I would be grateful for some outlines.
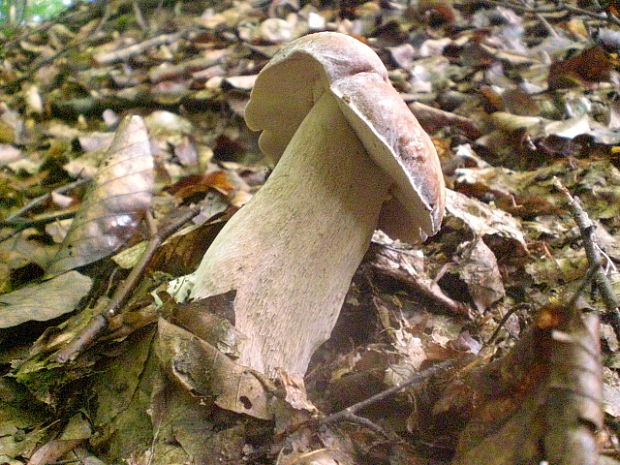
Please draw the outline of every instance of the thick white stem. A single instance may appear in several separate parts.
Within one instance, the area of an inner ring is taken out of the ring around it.
[[[231,218],[206,253],[197,271],[196,282],[191,298],[200,298],[235,290],[235,326],[248,337],[242,344],[239,363],[269,374],[279,367],[290,373],[303,375],[315,349],[329,337],[354,273],[366,251],[389,186],[386,176],[372,161],[341,113],[333,97],[325,92],[299,127],[269,179],[252,200]]]

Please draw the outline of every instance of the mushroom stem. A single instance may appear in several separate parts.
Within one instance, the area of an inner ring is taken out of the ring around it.
[[[195,299],[237,290],[234,306],[236,327],[248,338],[241,343],[239,363],[272,376],[276,368],[281,368],[292,374],[304,375],[313,352],[329,337],[338,316],[352,278],[368,247],[383,201],[387,198],[389,182],[383,171],[373,163],[329,92],[324,92],[298,128],[269,179],[252,200],[230,219],[206,253],[196,273],[196,281],[190,296]]]

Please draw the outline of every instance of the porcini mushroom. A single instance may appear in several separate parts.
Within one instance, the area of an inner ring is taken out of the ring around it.
[[[287,45],[268,63],[258,76],[244,117],[250,129],[262,131],[259,142],[262,151],[279,162],[267,181],[250,202],[230,219],[206,253],[196,273],[191,298],[202,298],[236,290],[234,306],[235,325],[247,338],[241,345],[239,363],[270,375],[279,367],[294,375],[303,375],[315,349],[329,337],[354,274],[366,251],[375,227],[407,242],[420,242],[439,230],[444,208],[444,183],[436,152],[429,138],[388,80],[385,66],[370,48],[353,38],[339,33],[325,32],[305,36]]]

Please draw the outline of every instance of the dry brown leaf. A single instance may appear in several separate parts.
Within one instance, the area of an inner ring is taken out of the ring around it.
[[[194,395],[214,398],[217,406],[224,409],[262,419],[272,419],[268,404],[268,396],[263,385],[252,372],[237,364],[214,347],[185,330],[160,318],[158,326],[158,355],[165,371],[188,391]]]
[[[109,255],[123,245],[133,234],[151,201],[153,185],[153,161],[150,149],[148,134],[141,118],[137,116],[131,116],[123,120],[116,133],[107,158],[97,172],[93,185],[86,195],[60,250],[51,261],[47,271],[47,275],[55,275],[71,269],[91,263]]]
[[[471,399],[476,398],[472,419],[461,434],[454,465],[511,465],[515,463],[538,463],[542,461],[559,465],[596,465],[599,459],[596,433],[602,426],[602,390],[598,322],[595,316],[582,317],[576,310],[563,308],[555,303],[540,311],[531,330],[506,357],[469,374],[457,382],[470,390],[467,394]]]
[[[234,290],[227,293],[199,300],[186,304],[176,304],[170,319],[171,323],[180,326],[214,347],[227,356],[234,358],[239,356],[238,344],[240,340],[245,338],[234,326],[234,313],[233,304],[236,293]]]
[[[181,199],[188,198],[195,194],[207,192],[212,188],[225,195],[229,194],[234,188],[228,179],[227,172],[219,170],[201,175],[194,175],[188,176],[167,189],[170,193]]]
[[[381,275],[389,276],[409,286],[413,289],[427,296],[440,305],[448,309],[455,314],[468,315],[470,311],[468,307],[464,303],[455,301],[444,293],[438,284],[432,277],[428,276],[423,267],[416,267],[415,260],[411,251],[404,253],[388,248],[383,248],[372,246],[371,251],[373,254],[371,260],[371,264],[376,271]]]
[[[609,81],[613,70],[616,64],[602,48],[597,46],[585,50],[578,55],[569,59],[552,64],[549,70],[549,76],[548,80],[550,89],[557,89],[579,85],[590,85],[604,81]]]
[[[56,462],[59,458],[79,445],[85,439],[73,439],[71,440],[51,440],[42,446],[33,454],[28,462],[28,465],[44,465]]]
[[[500,273],[497,264],[496,257],[480,237],[476,237],[473,241],[463,243],[459,246],[457,262],[456,268],[460,279],[466,283],[470,295],[478,310],[482,312],[490,307],[505,296],[505,292]]]
[[[496,236],[502,240],[511,242],[521,248],[522,251],[527,250],[525,241],[519,221],[503,211],[455,191],[447,190],[446,203],[446,209],[448,216],[446,221],[448,224],[452,223],[456,220],[465,224],[466,228],[475,236]]]
[[[47,321],[58,317],[74,310],[80,301],[90,290],[92,283],[91,279],[75,271],[71,271],[40,284],[19,289],[13,292],[0,296],[0,328],[10,328],[29,321]]]

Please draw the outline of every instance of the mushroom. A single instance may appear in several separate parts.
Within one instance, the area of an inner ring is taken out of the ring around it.
[[[235,325],[247,338],[241,343],[239,363],[270,375],[280,368],[294,375],[303,375],[316,348],[329,337],[354,274],[368,247],[374,230],[378,227],[394,237],[412,243],[422,241],[438,231],[444,211],[444,182],[436,152],[430,139],[388,80],[386,69],[376,54],[368,47],[355,39],[340,33],[323,32],[306,36],[289,43],[267,64],[258,76],[245,112],[246,124],[253,130],[262,131],[258,144],[265,154],[279,161],[268,180],[247,205],[243,207],[229,220],[205,254],[196,272],[190,298],[199,299],[236,290],[234,305]]]

